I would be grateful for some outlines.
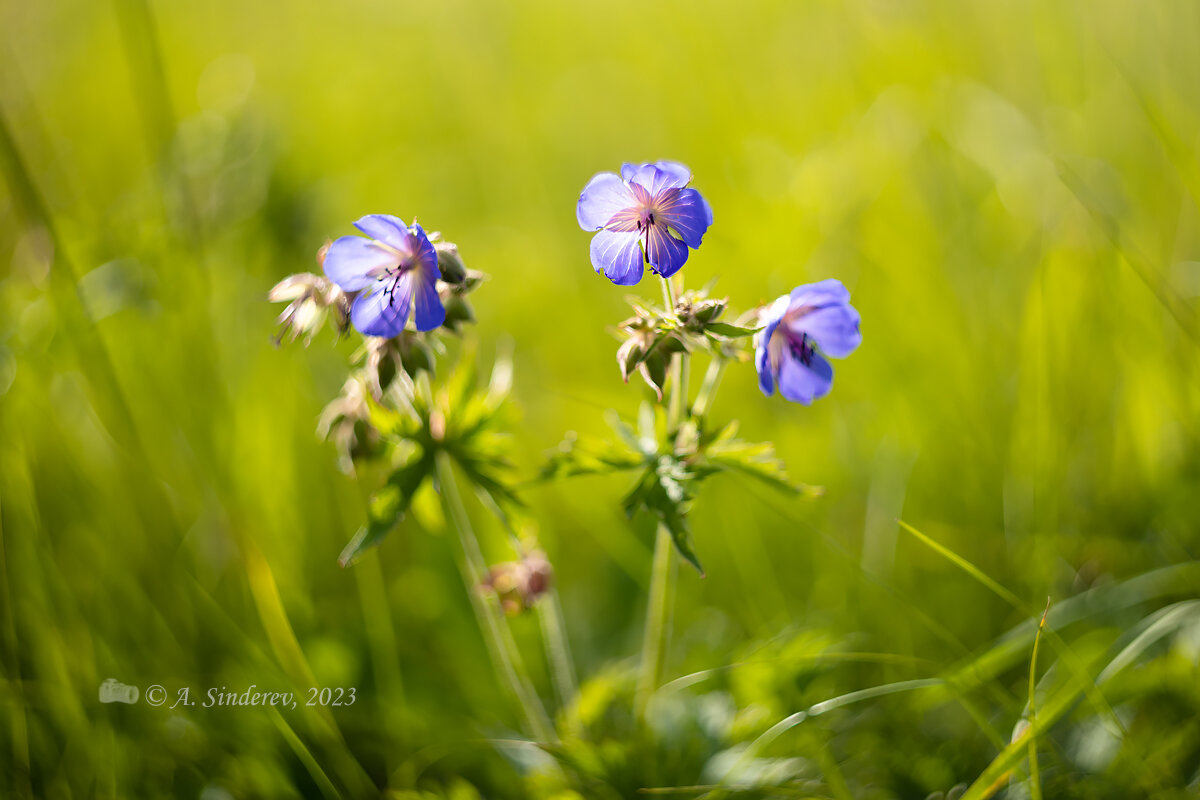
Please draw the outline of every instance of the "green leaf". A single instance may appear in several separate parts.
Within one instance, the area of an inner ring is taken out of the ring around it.
[[[769,443],[752,443],[737,439],[725,438],[718,438],[707,447],[704,452],[705,459],[712,464],[725,470],[734,471],[753,477],[777,489],[793,494],[820,495],[823,490],[819,487],[794,483],[788,477],[784,463],[776,457],[773,445]]]
[[[680,555],[697,570],[701,577],[705,577],[705,572],[691,545],[691,537],[685,514],[680,511],[678,506],[674,506],[670,511],[660,514],[663,522],[670,534],[673,542]]]
[[[404,517],[422,483],[432,472],[432,459],[425,454],[391,473],[386,485],[372,496],[369,504],[367,522],[355,534],[343,550],[338,559],[340,566],[347,567],[357,562],[366,551],[378,545],[398,524]]]
[[[739,338],[753,335],[763,328],[749,328],[736,326],[728,323],[716,322],[705,324],[705,330],[716,333],[727,338]]]

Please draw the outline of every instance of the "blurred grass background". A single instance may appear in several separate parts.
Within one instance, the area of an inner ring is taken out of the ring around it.
[[[619,382],[608,327],[624,316],[623,291],[592,274],[573,204],[587,178],[627,160],[675,159],[688,164],[715,211],[715,225],[683,271],[692,287],[710,280],[742,310],[814,279],[840,277],[863,316],[864,346],[837,367],[834,393],[808,409],[761,397],[751,368],[730,369],[714,415],[741,418],[744,436],[775,441],[794,478],[827,487],[819,501],[790,501],[734,480],[713,482],[692,515],[707,579],[681,571],[668,676],[735,661],[760,645],[895,653],[897,662],[736,674],[731,691],[774,720],[827,697],[888,681],[933,675],[984,651],[1023,615],[896,526],[899,516],[977,565],[1032,607],[1197,559],[1200,542],[1200,217],[1198,9],[1191,3],[717,2],[162,3],[58,1],[0,5],[0,157],[0,558],[0,794],[22,797],[314,797],[473,784],[486,796],[524,796],[518,765],[484,740],[514,732],[518,720],[492,674],[451,556],[451,540],[411,520],[354,569],[338,569],[335,558],[362,518],[368,489],[336,471],[333,448],[313,436],[318,412],[340,389],[350,344],[272,347],[275,313],[264,294],[283,275],[315,269],[314,251],[363,213],[389,212],[444,232],[491,281],[474,296],[483,361],[502,337],[514,343],[521,463],[530,473],[567,430],[603,433],[602,409],[634,410],[646,390]],[[1112,703],[1129,731],[1118,752],[1098,746],[1090,708],[1078,710],[1042,769],[1062,797],[1192,796],[1200,767],[1200,632],[1193,618]],[[624,479],[583,479],[534,488],[525,495],[557,573],[579,671],[586,676],[637,653],[650,561],[649,537],[620,516]],[[997,752],[968,714],[908,698],[857,706],[775,746],[843,773],[850,797],[922,797],[974,779]],[[108,676],[146,688],[358,686],[357,704],[331,714],[99,705],[96,689]],[[1200,587],[1169,582],[1079,627],[1080,648],[1103,648],[1145,616]],[[1006,738],[1025,698],[1028,654],[992,679],[984,713]],[[534,623],[519,618],[515,631],[540,671]]]

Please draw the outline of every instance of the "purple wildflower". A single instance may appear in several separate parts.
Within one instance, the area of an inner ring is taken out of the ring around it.
[[[445,311],[437,290],[437,282],[441,275],[436,252],[422,228],[415,223],[410,227],[398,218],[390,215],[375,214],[363,217],[353,224],[368,237],[344,236],[331,243],[324,261],[324,270],[328,277],[347,293],[359,292],[351,309],[351,322],[364,335],[389,338],[397,335],[404,329],[414,304],[417,331],[427,331],[439,327],[445,319]]]
[[[660,161],[638,165],[625,163],[619,176],[613,173],[601,173],[592,178],[581,193],[577,207],[577,219],[583,230],[598,231],[591,243],[590,255],[593,267],[616,285],[633,285],[640,281],[645,263],[661,277],[669,277],[679,270],[687,260],[689,248],[696,249],[713,220],[711,207],[696,189],[686,188],[691,179],[690,170],[677,162]]]
[[[849,303],[849,292],[839,280],[829,279],[817,283],[799,286],[764,309],[759,320],[762,330],[755,336],[756,360],[761,390],[769,397],[777,384],[784,399],[807,405],[828,393],[832,387],[833,369],[824,356],[843,358],[853,352],[861,342],[860,315]]]

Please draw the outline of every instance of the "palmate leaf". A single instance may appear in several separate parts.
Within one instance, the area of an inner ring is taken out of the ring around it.
[[[734,438],[718,438],[703,449],[704,459],[717,469],[737,472],[757,479],[777,489],[793,494],[817,496],[822,493],[822,488],[791,481],[787,474],[784,462],[776,457],[773,444],[768,442],[754,443]]]
[[[694,484],[708,475],[712,471],[699,471],[670,456],[661,456],[645,470],[639,480],[623,500],[623,508],[629,519],[641,511],[649,513],[666,527],[680,555],[686,560],[703,576],[704,570],[691,545],[690,529],[687,523],[687,512],[694,495]]]

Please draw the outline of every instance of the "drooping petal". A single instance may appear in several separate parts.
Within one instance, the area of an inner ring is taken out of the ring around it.
[[[829,362],[818,354],[813,353],[806,364],[785,349],[777,378],[780,393],[785,399],[805,405],[810,405],[814,400],[827,395],[832,386],[833,370]]]
[[[789,328],[798,333],[803,333],[814,339],[823,353],[836,358],[843,358],[851,354],[859,345],[862,339],[859,329],[860,317],[859,312],[850,305],[838,303],[819,307],[789,323]]]
[[[427,331],[435,329],[441,326],[445,320],[446,312],[436,287],[436,279],[427,279],[423,274],[418,274],[415,278],[415,323],[418,331]]]
[[[612,282],[619,285],[634,285],[640,281],[643,271],[643,256],[636,233],[602,230],[596,234],[591,243],[590,252],[592,265],[597,272],[601,272]]]
[[[777,328],[787,307],[788,298],[785,294],[770,305],[762,309],[759,315],[758,324],[761,329],[755,335],[754,339],[756,368],[758,372],[760,389],[769,397],[774,391],[774,378],[770,355],[770,344]]]
[[[656,221],[664,222],[679,233],[685,244],[693,249],[699,248],[703,236],[712,222],[711,208],[697,190],[688,188],[667,193],[661,205]]]
[[[821,306],[838,303],[844,304],[849,302],[850,294],[844,285],[837,279],[827,279],[820,282],[798,286],[790,293],[791,307],[796,308],[803,306]]]
[[[653,196],[657,195],[669,189],[680,189],[686,186],[691,179],[691,172],[686,166],[674,162],[660,161],[659,162],[643,164],[635,171],[629,181],[643,187]]]
[[[756,344],[755,353],[755,361],[758,374],[760,390],[767,396],[771,396],[774,391],[774,378],[770,367],[768,349],[765,343],[770,339],[766,339],[760,344]]]
[[[389,338],[396,336],[403,330],[408,319],[413,290],[413,271],[408,271],[396,281],[377,282],[370,292],[359,296],[354,303],[351,310],[351,317],[354,327],[365,335]]]
[[[581,193],[577,206],[577,221],[584,230],[592,231],[601,229],[620,211],[633,205],[634,201],[631,193],[619,176],[612,173],[600,173],[592,178]]]
[[[684,242],[671,236],[664,226],[657,222],[649,227],[645,236],[646,258],[658,274],[663,277],[669,277],[679,270],[687,260],[688,254],[688,247]]]
[[[407,254],[408,227],[402,220],[392,215],[377,214],[363,216],[353,225],[369,237]]]
[[[329,247],[324,260],[323,268],[327,276],[344,291],[351,292],[363,289],[374,280],[374,273],[397,266],[399,258],[396,254],[378,246],[370,240],[357,236],[344,236],[333,242]]]

